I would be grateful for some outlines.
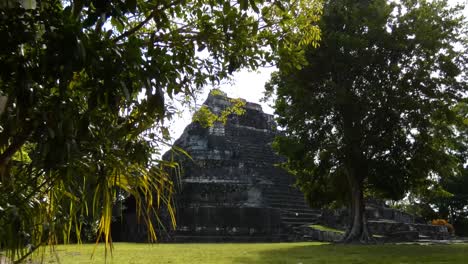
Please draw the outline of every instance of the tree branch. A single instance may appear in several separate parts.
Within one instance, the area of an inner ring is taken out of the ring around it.
[[[123,33],[117,37],[112,41],[117,42],[133,34],[139,30],[155,16],[159,10],[154,10],[147,18],[138,24],[134,27]]]
[[[22,147],[29,137],[30,133],[25,134],[27,135],[21,135],[15,138],[10,146],[8,146],[6,150],[2,153],[0,155],[0,170],[6,165],[14,154]]]
[[[113,40],[113,42],[117,42],[133,34],[139,30],[152,19],[155,17],[158,12],[161,12],[173,6],[180,4],[183,1],[179,0],[174,2],[163,6],[159,9],[154,9],[146,19],[139,23],[134,27],[125,32],[118,36]]]
[[[0,95],[0,116],[2,115],[5,109],[7,104],[8,98],[7,96]]]
[[[37,249],[45,244],[45,241],[43,241],[38,245],[37,246],[31,245],[31,246],[30,250],[26,254],[22,256],[17,260],[12,263],[16,264],[19,264],[24,262],[24,260],[34,253]]]
[[[76,0],[72,2],[72,13],[73,19],[78,20],[84,5],[82,0]]]

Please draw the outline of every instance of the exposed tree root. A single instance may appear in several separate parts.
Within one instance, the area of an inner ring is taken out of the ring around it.
[[[364,212],[360,212],[362,218],[358,221],[354,221],[356,216],[356,213],[351,213],[351,218],[352,220],[343,237],[338,243],[345,244],[376,244],[376,240],[373,237],[369,230],[366,217]]]

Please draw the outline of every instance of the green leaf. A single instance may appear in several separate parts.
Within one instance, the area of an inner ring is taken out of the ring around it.
[[[121,34],[124,30],[124,25],[120,22],[118,18],[114,17],[111,18],[111,23]]]
[[[126,6],[131,12],[135,12],[137,8],[137,0],[126,0],[125,2]]]
[[[231,5],[229,1],[224,1],[223,6],[223,10],[224,14],[228,14],[229,13],[231,9]]]
[[[247,11],[248,7],[249,0],[239,0],[240,2],[240,9],[245,11],[246,9]]]

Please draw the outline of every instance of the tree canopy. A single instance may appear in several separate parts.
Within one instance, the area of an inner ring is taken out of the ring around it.
[[[439,183],[440,187],[438,191],[434,192],[434,190],[426,190],[409,195],[408,200],[396,205],[404,210],[427,220],[440,219],[445,219],[451,223],[454,227],[455,234],[462,236],[468,235],[468,191],[466,187],[468,183],[468,167],[461,168],[462,173],[448,177],[442,178]]]
[[[394,2],[383,0],[362,1],[339,0],[325,1],[323,15],[319,23],[322,39],[318,48],[310,48],[306,50],[307,67],[293,71],[278,71],[266,86],[268,92],[277,94],[275,105],[278,123],[284,130],[284,135],[276,139],[275,148],[289,159],[283,166],[297,177],[297,182],[311,203],[316,205],[345,204],[350,207],[350,225],[344,241],[370,241],[364,210],[364,198],[377,197],[397,200],[402,198],[411,190],[434,187],[439,180],[460,173],[460,164],[466,163],[466,156],[455,145],[466,141],[466,135],[459,132],[466,127],[466,115],[456,111],[456,107],[467,95],[468,52],[466,19],[461,16],[462,7],[449,7],[445,1],[406,0]]]
[[[439,186],[426,189],[421,188],[412,192],[408,197],[407,201],[404,201],[398,205],[408,211],[428,220],[435,219],[446,219],[452,223],[455,228],[456,235],[464,236],[468,235],[468,189],[465,187],[468,186],[468,164],[465,163],[468,159],[468,99],[466,98],[453,109],[460,118],[457,127],[457,134],[454,141],[450,142],[452,148],[460,161],[458,169],[461,172],[439,179]]]
[[[169,137],[165,122],[174,112],[170,99],[180,96],[190,96],[206,85],[218,83],[240,68],[254,68],[276,62],[279,54],[291,58],[282,68],[293,67],[301,62],[301,53],[296,44],[306,45],[315,44],[319,37],[319,27],[308,22],[318,20],[321,12],[321,2],[313,0],[285,1],[244,0],[162,0],[158,1],[122,0],[107,1],[95,0],[7,0],[0,3],[0,130],[0,248],[16,258],[24,258],[26,244],[33,249],[45,243],[52,243],[63,236],[66,242],[72,233],[78,241],[84,216],[89,216],[97,225],[97,239],[110,243],[111,239],[110,223],[114,204],[127,194],[133,195],[150,231],[150,238],[156,239],[152,218],[158,216],[158,208],[166,205],[174,220],[171,204],[172,184],[163,167],[173,167],[177,165],[154,158]]]

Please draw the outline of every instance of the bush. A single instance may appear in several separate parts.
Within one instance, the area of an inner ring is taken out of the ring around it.
[[[456,234],[457,236],[461,236],[468,237],[468,218],[463,218],[459,217],[461,218],[456,219],[453,224],[456,229]]]
[[[446,226],[449,232],[449,233],[454,234],[455,231],[453,225],[449,223],[448,222],[447,220],[443,219],[433,219],[432,221],[432,225],[445,226]]]

